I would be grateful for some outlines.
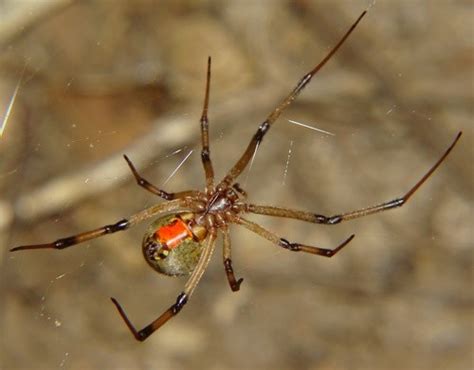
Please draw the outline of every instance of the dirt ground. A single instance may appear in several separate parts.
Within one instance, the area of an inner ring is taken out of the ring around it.
[[[248,1],[41,1],[3,0],[0,27],[0,117],[8,116],[0,142],[0,316],[0,368],[5,369],[359,369],[469,369],[473,367],[474,330],[473,289],[473,6],[471,1]],[[403,208],[330,227],[262,216],[247,216],[289,240],[331,248],[353,233],[357,236],[346,249],[332,259],[286,251],[237,226],[231,227],[235,275],[245,278],[239,293],[231,292],[225,277],[220,246],[193,297],[180,314],[142,344],[134,340],[108,298],[116,296],[138,328],[147,325],[174,302],[186,279],[161,277],[148,267],[141,254],[141,239],[147,224],[61,251],[7,252],[16,245],[43,243],[111,223],[160,201],[136,185],[121,155],[127,153],[147,179],[170,192],[203,187],[204,180],[200,156],[199,118],[203,99],[207,56],[212,56],[210,119],[212,160],[218,177],[223,176],[242,152],[260,122],[337,41],[362,11],[369,7],[368,14],[340,50],[271,129],[256,153],[251,168],[238,178],[253,203],[279,205],[331,215],[379,203],[403,195],[441,155],[461,129],[464,134],[451,156]],[[289,119],[332,133],[327,134],[289,123]]]

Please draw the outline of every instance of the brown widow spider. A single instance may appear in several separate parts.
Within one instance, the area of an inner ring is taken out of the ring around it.
[[[63,249],[95,238],[127,229],[147,219],[158,216],[145,233],[141,249],[147,262],[155,271],[171,276],[190,275],[182,291],[177,297],[176,302],[155,320],[139,331],[135,328],[116,299],[111,299],[125,323],[137,340],[142,341],[147,338],[181,310],[193,293],[207,267],[213,253],[218,230],[223,233],[223,261],[228,281],[232,291],[239,291],[243,278],[235,279],[231,259],[231,246],[228,225],[232,223],[240,225],[268,240],[278,246],[294,252],[304,252],[331,258],[353,239],[353,234],[334,249],[327,249],[290,242],[267,230],[258,224],[245,219],[241,215],[249,213],[295,219],[318,224],[333,225],[345,221],[402,206],[430,176],[446,158],[461,136],[460,131],[453,142],[440,158],[418,182],[402,197],[373,206],[329,217],[311,212],[246,203],[246,193],[235,181],[248,164],[256,148],[270,128],[284,110],[289,106],[317,72],[323,67],[349,36],[366,13],[365,10],[325,58],[300,80],[292,92],[275,108],[258,128],[245,151],[219,184],[214,185],[214,172],[210,156],[207,112],[209,100],[211,59],[208,59],[205,96],[201,120],[201,133],[202,145],[201,156],[205,174],[206,185],[204,191],[193,190],[170,193],[156,187],[141,176],[128,157],[124,156],[139,186],[167,201],[151,207],[118,222],[89,231],[57,240],[52,243],[14,247],[11,251],[34,249]]]

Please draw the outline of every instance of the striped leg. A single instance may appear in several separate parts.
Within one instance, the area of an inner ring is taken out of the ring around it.
[[[193,293],[207,267],[215,247],[216,232],[215,228],[211,231],[197,265],[186,283],[183,291],[177,297],[177,301],[155,320],[151,323],[138,331],[128,318],[124,310],[115,298],[112,297],[111,299],[125,323],[137,341],[143,341],[162,326],[169,320],[180,312],[181,310]]]
[[[261,226],[253,222],[240,218],[235,220],[236,223],[241,225],[253,232],[270,241],[276,245],[294,252],[304,252],[323,256],[328,257],[332,257],[350,242],[354,238],[353,234],[334,249],[328,249],[305,245],[297,243],[292,243],[285,239],[279,237],[275,234],[267,230]]]
[[[265,121],[261,124],[251,140],[247,148],[241,157],[222,181],[221,187],[225,185],[223,184],[231,185],[234,181],[242,172],[246,167],[252,157],[254,152],[271,126],[277,119],[285,109],[287,109],[303,89],[311,80],[314,75],[327,63],[340,47],[352,32],[366,13],[365,10],[350,28],[331,51],[327,54],[325,58],[300,80],[294,89],[269,115]]]
[[[196,196],[200,193],[197,191],[185,191],[174,193],[169,193],[165,191],[158,188],[145,179],[140,175],[131,161],[125,154],[124,157],[132,172],[136,180],[137,184],[152,193],[166,200],[170,200],[179,199],[191,196]]]
[[[168,212],[176,210],[182,207],[189,206],[189,202],[181,199],[171,201],[153,206],[131,216],[127,219],[123,219],[113,224],[108,225],[92,230],[75,235],[62,238],[50,243],[34,245],[29,245],[21,246],[10,249],[11,252],[23,250],[42,249],[62,249],[93,239],[109,234],[125,230],[144,220],[154,216],[163,212]]]
[[[212,164],[210,157],[209,140],[209,131],[208,112],[209,98],[210,88],[211,66],[211,59],[212,58],[208,57],[207,76],[206,81],[206,85],[205,96],[202,114],[200,121],[201,125],[201,134],[202,144],[201,157],[205,173],[206,183],[206,193],[210,193],[214,186],[214,172]]]
[[[454,140],[445,152],[438,160],[421,178],[406,194],[399,198],[373,206],[333,216],[326,216],[309,212],[270,206],[263,206],[251,204],[246,204],[246,211],[252,213],[278,217],[291,218],[314,223],[330,225],[337,224],[344,221],[361,217],[403,206],[408,200],[423,184],[443,162],[457,143],[463,132],[459,132]]]
[[[232,266],[231,253],[231,242],[228,228],[227,227],[223,229],[223,261],[227,277],[231,290],[235,292],[239,291],[243,278],[236,280]]]

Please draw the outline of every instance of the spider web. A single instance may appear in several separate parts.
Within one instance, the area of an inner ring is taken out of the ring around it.
[[[343,367],[382,368],[391,360],[401,368],[431,368],[443,364],[451,368],[467,368],[472,339],[470,328],[472,239],[472,179],[468,136],[406,209],[332,228],[262,217],[262,224],[292,240],[330,247],[346,235],[357,233],[353,245],[336,259],[317,259],[290,253],[232,227],[235,275],[246,278],[238,295],[228,291],[217,247],[213,263],[190,303],[180,316],[144,345],[136,345],[108,301],[110,295],[119,297],[136,325],[145,324],[175,299],[184,282],[157,276],[147,269],[139,251],[142,227],[63,251],[12,255],[7,253],[6,231],[13,230],[13,242],[44,242],[118,219],[155,201],[137,189],[120,154],[140,137],[148,136],[141,152],[161,152],[157,159],[132,153],[131,158],[157,186],[184,162],[166,185],[169,189],[202,188],[198,123],[204,78],[197,53],[185,79],[177,72],[186,70],[168,67],[178,50],[162,59],[167,43],[177,47],[188,32],[199,26],[204,55],[213,54],[213,74],[210,109],[212,157],[219,177],[243,150],[256,126],[299,76],[329,47],[347,22],[365,6],[374,6],[355,37],[275,126],[254,154],[253,165],[243,175],[251,201],[331,213],[367,205],[398,195],[432,161],[457,129],[472,132],[470,69],[466,54],[470,31],[465,4],[444,3],[428,9],[422,2],[363,2],[334,2],[329,13],[325,2],[288,2],[269,12],[278,2],[246,2],[246,8],[212,6],[212,12],[188,9],[176,35],[169,31],[165,39],[152,32],[165,24],[155,19],[168,10],[140,12],[139,6],[126,14],[134,14],[123,44],[106,40],[107,33],[95,28],[95,38],[77,24],[95,25],[81,3],[64,15],[55,12],[53,40],[28,42],[20,35],[44,36],[49,20],[29,26],[5,46],[2,58],[25,43],[20,55],[40,55],[28,67],[19,85],[23,59],[1,75],[13,79],[2,95],[0,153],[0,236],[4,250],[1,284],[5,291],[2,355],[5,367],[33,366],[101,368],[156,368],[157,350],[162,368]],[[65,176],[76,175],[74,191],[66,195],[49,187],[41,202],[14,204],[14,199],[31,199],[41,185]],[[104,29],[121,25],[119,4],[99,18]],[[100,63],[93,56],[111,55],[120,50],[126,57]],[[71,50],[90,38],[86,59]],[[98,72],[85,79],[82,70],[90,59]],[[337,134],[332,136],[290,123],[287,119]],[[64,70],[59,62],[63,58],[74,67]],[[154,122],[153,134],[140,122]],[[146,36],[142,41],[135,37],[142,28]],[[115,152],[115,162],[104,161]],[[58,49],[53,48],[62,40],[67,42]],[[219,111],[231,112],[217,119]],[[26,105],[30,98],[39,105]],[[83,191],[84,198],[71,197]],[[209,357],[208,348],[218,349]]]

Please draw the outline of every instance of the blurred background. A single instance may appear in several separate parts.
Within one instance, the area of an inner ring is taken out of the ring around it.
[[[0,116],[4,122],[0,145],[0,296],[1,334],[0,359],[2,368],[143,369],[472,369],[473,328],[473,69],[473,10],[471,1],[249,1],[34,1],[4,0],[0,2]],[[341,49],[267,134],[250,167],[239,179],[253,203],[292,207],[330,215],[371,205],[403,195],[439,157],[461,129],[465,133],[450,157],[404,208],[330,227],[276,218],[249,216],[286,239],[331,248],[353,233],[357,236],[345,250],[331,259],[285,251],[237,226],[231,227],[235,276],[245,278],[239,293],[231,293],[225,276],[220,245],[193,298],[179,315],[142,344],[134,340],[108,298],[116,296],[137,328],[145,326],[172,304],[187,279],[160,276],[147,266],[140,251],[145,224],[62,251],[7,252],[13,246],[48,242],[117,221],[161,200],[137,186],[121,154],[126,153],[147,179],[168,191],[203,188],[204,178],[200,158],[199,118],[203,101],[207,55],[213,56],[210,111],[211,154],[217,176],[222,177],[242,152],[261,121],[295,85],[297,80],[318,62],[366,8],[370,11]],[[293,124],[289,120],[328,131],[331,135]]]

